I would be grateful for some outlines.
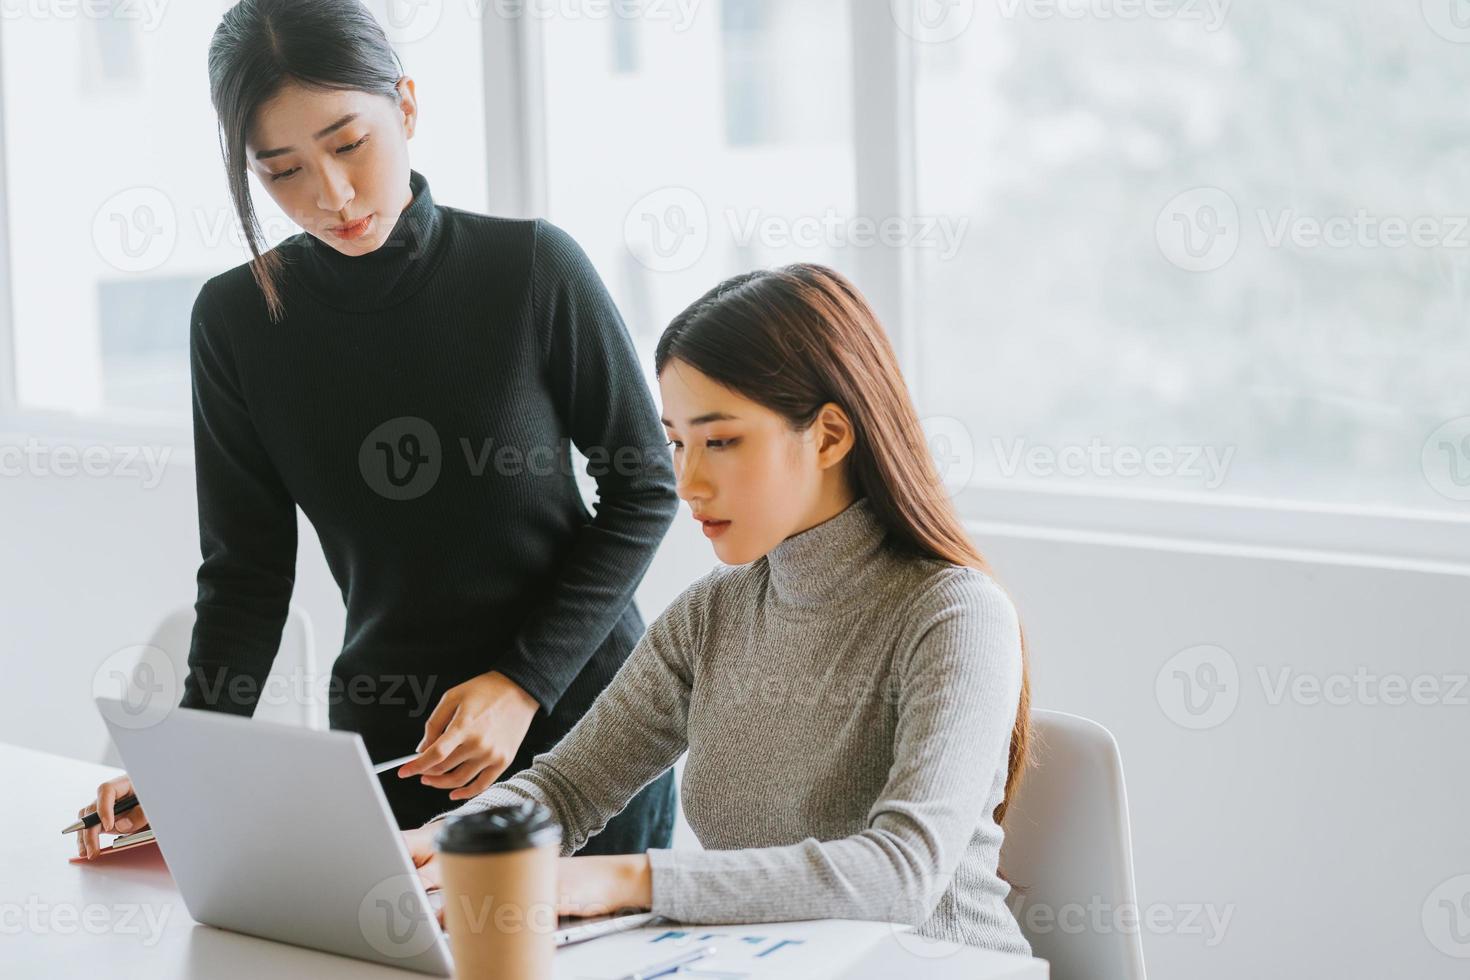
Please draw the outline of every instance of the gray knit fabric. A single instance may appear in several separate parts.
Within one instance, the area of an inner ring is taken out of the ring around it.
[[[1018,617],[1005,591],[979,570],[899,556],[885,546],[883,529],[864,498],[828,521],[787,539],[765,557],[747,565],[717,569],[692,585],[658,618],[581,721],[551,750],[536,756],[530,768],[436,819],[530,798],[549,807],[564,828],[563,853],[571,854],[687,749],[681,806],[705,851],[652,849],[653,911],[686,923],[730,923],[845,918],[909,923],[922,935],[1005,952],[1031,952],[1005,900],[1010,889],[995,873],[1003,834],[991,815],[1003,796],[1010,734],[1019,698],[1021,663]]]

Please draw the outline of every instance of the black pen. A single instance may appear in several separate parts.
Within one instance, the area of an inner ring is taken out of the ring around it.
[[[87,814],[82,818],[62,831],[64,835],[97,826],[101,823],[100,815],[95,811]],[[128,811],[139,805],[135,794],[128,794],[116,800],[114,807],[114,816]]]

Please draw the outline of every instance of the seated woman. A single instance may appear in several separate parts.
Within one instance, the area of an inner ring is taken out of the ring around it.
[[[1003,815],[1025,761],[1029,711],[1024,641],[1014,607],[968,539],[936,472],[894,354],[869,306],[845,277],[819,265],[794,265],[737,276],[720,284],[678,316],[659,339],[655,360],[679,492],[725,564],[691,585],[659,616],[579,724],[529,768],[404,836],[427,885],[440,881],[432,841],[438,819],[529,799],[547,806],[563,827],[563,854],[570,854],[687,751],[681,804],[704,850],[653,849],[634,855],[561,858],[557,880],[562,913],[592,908],[645,908],[688,924],[843,918],[909,923],[922,935],[1005,952],[1031,952],[1005,900],[1010,889],[998,871]]]

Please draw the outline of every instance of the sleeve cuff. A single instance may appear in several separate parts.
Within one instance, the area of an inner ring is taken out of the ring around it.
[[[680,890],[680,873],[677,852],[671,849],[650,848],[646,852],[650,863],[651,875],[651,912],[676,921],[684,921],[688,911],[685,907]]]

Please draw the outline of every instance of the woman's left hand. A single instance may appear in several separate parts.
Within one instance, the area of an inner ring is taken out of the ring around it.
[[[447,690],[426,724],[425,735],[418,748],[420,755],[397,770],[401,779],[420,774],[425,785],[452,790],[449,798],[459,800],[471,798],[488,789],[513,761],[539,706],[538,702],[507,676],[493,670]]]
[[[559,860],[557,876],[558,915],[595,916],[633,909],[648,910],[652,902],[651,866],[646,853],[623,855],[597,855],[564,857]]]

